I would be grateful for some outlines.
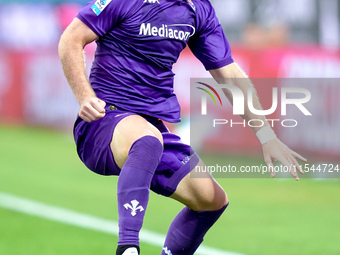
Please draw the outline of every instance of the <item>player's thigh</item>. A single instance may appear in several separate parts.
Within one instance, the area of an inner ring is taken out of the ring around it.
[[[187,206],[191,209],[197,211],[211,211],[220,209],[228,203],[227,195],[223,189],[209,173],[198,173],[200,174],[199,178],[198,176],[192,177],[189,173],[183,178],[177,187],[176,191],[170,197],[182,203]],[[204,164],[201,160],[198,164],[200,166],[204,166]]]
[[[153,136],[159,139],[161,143],[163,143],[163,139],[161,134],[158,129],[142,117],[138,115],[129,115],[118,123],[113,133],[112,140],[110,145],[116,163],[121,169],[124,164],[127,158],[129,150],[134,142],[140,138],[144,136]]]

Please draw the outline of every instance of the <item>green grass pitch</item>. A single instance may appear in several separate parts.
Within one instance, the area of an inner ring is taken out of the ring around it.
[[[318,255],[322,254],[333,255],[340,254],[340,215],[340,182],[336,179],[319,181],[311,179],[302,179],[298,182],[292,179],[221,179],[217,180],[227,192],[230,200],[230,205],[226,212],[206,236],[204,245],[228,251],[234,251],[248,255]],[[52,205],[61,207],[111,220],[117,220],[116,203],[116,177],[105,177],[94,174],[85,168],[77,157],[72,137],[63,133],[36,128],[0,126],[0,191]],[[71,226],[0,208],[0,254],[13,255],[54,255],[59,254],[68,255],[113,254],[117,240],[116,236],[82,228]],[[152,193],[143,228],[165,234],[172,219],[182,207],[179,203]],[[229,156],[206,156],[202,157],[208,165],[226,162],[236,165],[262,160],[253,158]],[[161,248],[145,243],[141,243],[142,254],[147,255],[160,254]]]

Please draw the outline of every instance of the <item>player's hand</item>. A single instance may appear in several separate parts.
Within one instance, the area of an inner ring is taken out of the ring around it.
[[[287,167],[290,171],[291,175],[297,180],[299,180],[299,178],[296,170],[297,170],[302,174],[304,174],[304,172],[300,166],[297,160],[298,159],[302,160],[303,161],[307,161],[307,159],[306,159],[294,151],[289,148],[283,143],[278,139],[274,139],[262,145],[265,162],[266,162],[271,173],[271,177],[275,176],[273,161],[279,161],[283,166]]]
[[[99,119],[104,117],[105,115],[105,107],[106,103],[98,98],[96,97],[92,97],[85,100],[81,103],[79,112],[79,116],[84,120],[87,122],[91,122]]]

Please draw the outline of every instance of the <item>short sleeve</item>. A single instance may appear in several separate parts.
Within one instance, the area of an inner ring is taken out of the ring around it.
[[[119,24],[124,18],[128,11],[128,4],[124,4],[125,1],[117,0],[92,0],[78,13],[77,18],[79,19],[86,25],[95,33],[99,36],[103,36],[105,34],[111,29]]]
[[[216,16],[215,11],[212,6],[208,0],[200,0],[200,4],[196,11],[197,19],[197,30],[194,36],[190,38],[188,43],[189,47],[193,53],[202,63],[207,70],[216,69],[225,66],[234,62],[232,57],[230,45],[224,33],[223,29]]]

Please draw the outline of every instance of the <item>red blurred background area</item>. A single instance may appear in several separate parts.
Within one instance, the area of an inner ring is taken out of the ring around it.
[[[253,80],[264,108],[268,109],[271,105],[272,87],[286,86],[281,84],[263,85],[259,78],[274,79],[280,78],[289,79],[321,79],[325,82],[318,82],[306,88],[310,90],[312,97],[310,104],[313,116],[307,119],[294,115],[299,121],[299,126],[289,131],[279,126],[274,128],[280,137],[293,148],[317,158],[337,161],[340,154],[340,136],[338,131],[340,127],[339,103],[340,89],[336,81],[340,74],[340,58],[339,35],[333,35],[339,24],[338,16],[333,16],[334,23],[325,30],[327,19],[323,20],[315,5],[314,9],[307,8],[313,18],[303,18],[302,13],[299,19],[290,17],[279,22],[268,18],[268,24],[256,19],[256,15],[251,12],[246,16],[239,15],[238,25],[232,27],[229,19],[218,10],[218,15],[222,16],[221,21],[231,45],[234,59]],[[7,6],[0,6],[0,124],[18,124],[46,126],[70,131],[78,111],[78,105],[64,77],[57,52],[58,41],[61,34],[85,3],[74,2],[70,3],[22,3],[10,2]],[[205,78],[210,77],[201,64],[186,48],[174,66],[175,77],[175,89],[182,107],[182,120],[188,120],[190,115],[190,78]],[[220,132],[216,132],[203,142],[207,148],[227,152],[252,154],[259,149],[259,142],[249,128],[233,129],[228,137]],[[86,49],[88,72],[91,66],[95,44],[91,44]],[[221,1],[216,0],[211,2],[217,6],[224,5]],[[226,113],[216,110],[216,114],[225,117]],[[251,1],[241,1],[245,4]],[[248,7],[243,6],[245,12]],[[318,25],[315,31],[314,24]]]

